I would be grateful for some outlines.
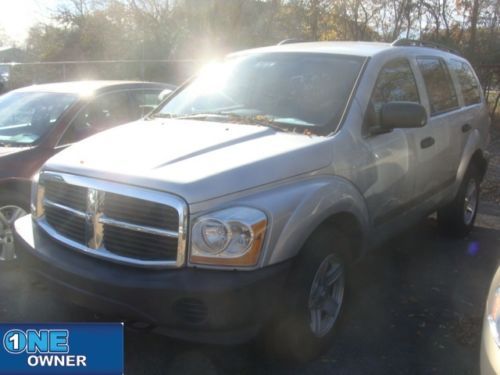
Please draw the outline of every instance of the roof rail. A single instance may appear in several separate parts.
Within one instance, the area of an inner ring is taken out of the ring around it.
[[[291,38],[290,39],[286,39],[279,42],[277,45],[284,45],[289,44],[305,42],[303,40]]]
[[[415,46],[431,48],[437,49],[458,55],[460,56],[461,54],[460,52],[456,50],[443,45],[438,43],[426,41],[417,40],[409,39],[399,39],[390,44],[393,46]]]

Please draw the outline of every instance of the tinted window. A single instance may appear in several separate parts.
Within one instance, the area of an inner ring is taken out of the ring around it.
[[[396,101],[403,101],[420,103],[415,79],[408,61],[404,59],[401,59],[390,62],[383,67],[378,77],[377,82],[372,97],[372,102],[374,109],[378,112],[383,104]]]
[[[481,102],[480,86],[475,76],[470,67],[466,63],[454,60],[452,60],[450,65],[457,77],[459,82],[464,100],[465,106],[475,104]]]
[[[130,109],[133,120],[138,119],[143,117],[154,109],[160,102],[160,94],[163,90],[134,90],[129,93],[131,101]]]
[[[80,111],[78,115],[73,121],[65,133],[60,142],[62,145],[76,142],[97,133],[132,120],[129,111],[129,98],[127,92],[118,92],[99,96],[92,101],[84,108]]]
[[[265,125],[272,123],[285,128],[306,128],[326,134],[330,127],[338,125],[364,61],[361,57],[344,55],[301,53],[265,53],[233,57],[220,64],[214,64],[204,69],[198,77],[169,100],[156,115],[172,117],[202,115],[199,120],[208,114],[225,116],[226,120]]]
[[[25,145],[34,143],[42,136],[51,130],[60,117],[77,99],[76,95],[60,93],[40,92],[11,92],[0,97],[0,143],[12,145]]]
[[[431,114],[436,114],[448,111],[458,107],[458,102],[456,93],[448,71],[443,61],[436,58],[421,58],[417,60],[426,86],[431,108]]]

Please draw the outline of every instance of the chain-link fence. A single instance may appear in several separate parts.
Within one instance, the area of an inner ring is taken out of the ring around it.
[[[88,61],[43,62],[27,63],[0,63],[0,93],[28,85],[54,82],[89,79],[155,81],[176,84],[180,84],[197,71],[202,65],[202,61],[185,59],[187,60],[122,60]],[[482,84],[491,110],[491,116],[500,121],[500,64],[493,65],[482,65],[475,67]]]
[[[151,81],[180,84],[200,68],[202,62],[195,60],[108,60],[106,61],[76,61],[21,63],[0,63],[0,91],[7,91],[28,85],[55,82],[78,80],[130,80]]]

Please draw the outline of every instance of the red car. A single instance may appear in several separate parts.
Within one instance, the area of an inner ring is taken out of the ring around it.
[[[37,85],[19,89],[0,96],[0,261],[15,258],[12,233],[12,225],[15,220],[29,211],[30,181],[32,177],[48,158],[72,144],[89,136],[112,127],[139,119],[152,110],[169,91],[173,91],[174,86],[160,83],[113,81],[82,81]]]

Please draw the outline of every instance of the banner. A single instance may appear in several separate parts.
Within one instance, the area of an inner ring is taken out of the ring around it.
[[[0,349],[0,375],[49,374],[53,375],[62,374],[83,374],[120,375],[124,373],[124,354],[123,323],[111,323],[107,324],[95,323],[41,324],[12,324],[0,324],[0,337],[2,341]]]

